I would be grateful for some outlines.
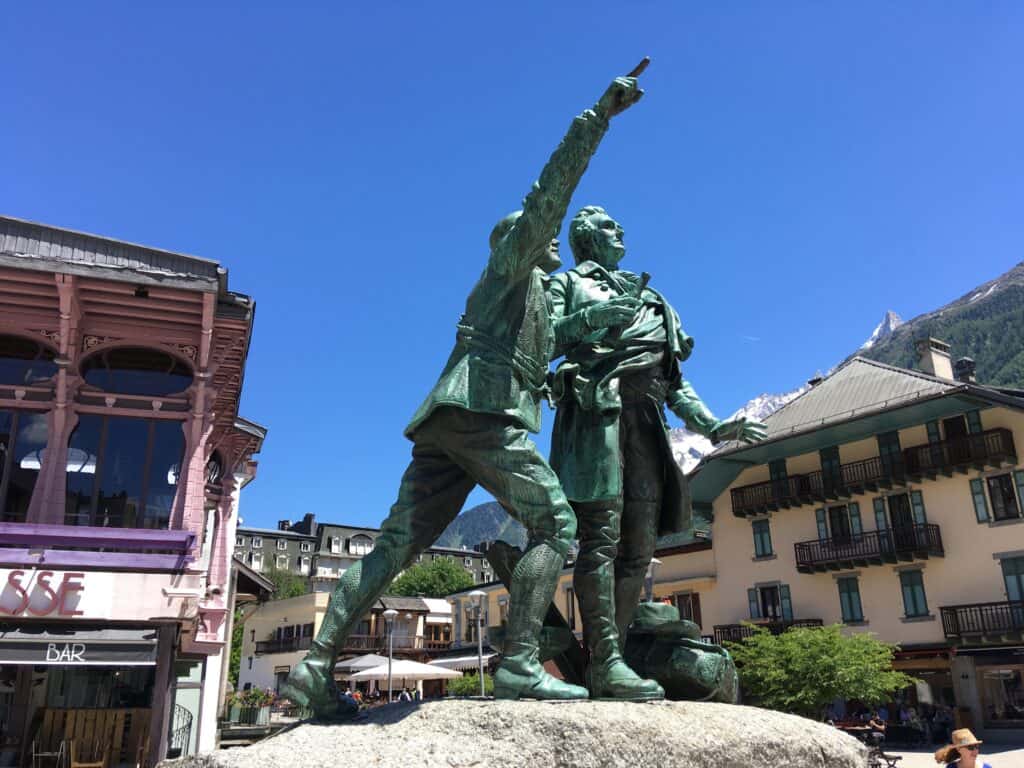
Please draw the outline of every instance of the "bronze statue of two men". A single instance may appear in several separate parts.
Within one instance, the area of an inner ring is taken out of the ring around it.
[[[569,239],[578,266],[564,274],[548,277],[561,266],[556,239],[573,193],[612,118],[638,102],[643,94],[636,80],[646,62],[628,76],[615,79],[595,106],[577,116],[518,211],[499,222],[490,235],[490,256],[458,322],[455,346],[440,378],[404,432],[413,443],[412,459],[373,551],[342,574],[310,653],[290,674],[281,694],[327,719],[345,718],[356,704],[339,695],[332,676],[339,647],[400,571],[411,565],[457,515],[477,483],[491,493],[528,530],[528,547],[512,573],[506,641],[494,682],[495,698],[648,700],[664,696],[658,683],[640,678],[622,661],[620,639],[633,614],[657,534],[685,530],[690,523],[686,482],[672,458],[661,404],[667,404],[689,427],[713,439],[757,439],[764,435],[758,423],[716,421],[681,377],[678,365],[693,347],[669,304],[641,278],[616,268],[624,252],[621,229],[601,208],[585,207],[573,220]],[[553,678],[539,661],[539,634],[578,525],[580,549],[574,577],[590,659],[588,689]],[[528,436],[540,430],[540,402],[549,393],[549,361],[564,354],[553,384],[559,403],[550,466]]]

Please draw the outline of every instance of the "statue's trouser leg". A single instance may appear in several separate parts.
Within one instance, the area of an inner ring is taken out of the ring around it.
[[[624,408],[620,420],[620,437],[623,465],[623,509],[621,525],[621,537],[615,567],[615,606],[620,645],[624,647],[626,631],[633,619],[644,585],[647,569],[654,554],[664,486],[666,469],[659,441],[663,440],[663,425],[652,417],[652,409],[637,407]]]
[[[339,700],[333,677],[333,670],[339,650],[354,627],[368,612],[398,573],[413,562],[417,554],[431,545],[461,509],[475,482],[438,446],[438,438],[450,416],[446,408],[433,416],[417,431],[411,462],[403,476],[397,500],[382,526],[381,533],[371,553],[344,572],[335,589],[311,650],[289,676],[281,695],[301,705],[311,707],[318,716],[327,718],[349,714]]]
[[[539,636],[545,614],[553,598],[565,556],[575,535],[577,521],[555,474],[530,438],[528,432],[506,419],[490,416],[493,428],[468,434],[450,450],[450,454],[527,529],[529,539],[527,550],[514,569],[510,586],[508,625],[502,662],[495,676],[495,697],[503,698],[575,699],[588,697],[588,690],[558,680],[545,672],[539,660]]]
[[[634,700],[662,699],[665,693],[657,682],[640,678],[622,660],[616,623],[614,566],[619,542],[621,510],[618,499],[597,502],[575,503],[573,507],[577,514],[580,548],[574,570],[574,590],[580,605],[584,642],[589,652],[588,685],[592,697]]]

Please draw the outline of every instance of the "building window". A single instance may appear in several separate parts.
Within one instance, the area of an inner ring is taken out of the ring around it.
[[[1014,486],[1013,477],[1009,473],[986,478],[993,516],[996,521],[1020,517],[1020,511]]]
[[[834,506],[827,509],[820,509],[816,511],[816,520],[819,539],[824,540],[831,538],[833,544],[838,545],[850,544],[852,537],[862,533],[862,526],[859,503],[853,502],[847,504]]]
[[[466,556],[468,557],[464,557],[464,566],[469,567],[473,566],[473,561],[472,557]]]
[[[752,527],[754,543],[755,557],[767,557],[773,554],[769,522],[767,519],[757,520],[752,522]]]
[[[789,586],[784,584],[777,585],[765,585],[748,589],[748,599],[750,619],[764,619],[770,621],[791,621],[793,617],[791,596]]]
[[[261,549],[263,545],[262,537],[258,536],[253,536],[252,540],[251,545],[253,549]]]
[[[0,522],[25,522],[31,498],[41,466],[42,456],[47,443],[48,431],[46,414],[23,411],[0,410],[0,500]],[[0,358],[0,372],[3,372],[4,359]]]
[[[57,354],[52,350],[33,340],[16,336],[2,335],[0,339],[0,384],[16,386],[30,386],[42,384],[50,380],[57,373],[57,366],[54,360]]]
[[[312,542],[300,542],[300,552],[307,553],[312,551]]]
[[[277,550],[287,551],[287,542],[282,539],[276,539],[276,546]]]
[[[905,616],[909,618],[927,616],[928,610],[923,580],[923,573],[919,570],[904,571],[899,574],[905,611]]]
[[[281,570],[288,570],[288,555],[277,555],[275,561],[275,565],[276,569]]]
[[[976,674],[985,727],[1019,727],[1024,724],[1024,665],[1004,663],[998,666],[983,666],[979,663]]]
[[[341,537],[333,536],[329,538],[329,547],[332,554],[341,554]]]
[[[877,439],[880,460],[886,477],[901,477],[903,473],[903,460],[898,431],[891,431],[877,435]]]
[[[566,601],[566,618],[569,629],[575,631],[576,629],[576,614],[575,593],[573,588],[570,587],[565,589]]]
[[[485,583],[490,582],[492,579],[491,573],[485,569],[482,573],[482,581]]]
[[[299,572],[303,575],[307,575],[310,571],[310,567],[311,561],[310,557],[307,556],[299,558]]]
[[[680,615],[680,619],[691,621],[701,627],[702,621],[699,594],[694,592],[688,592],[675,595],[675,603]]]
[[[769,470],[772,487],[773,495],[775,499],[782,499],[790,497],[786,458],[769,461]]]
[[[821,473],[823,489],[827,497],[843,487],[842,470],[840,459],[839,449],[836,445],[819,450],[819,455],[822,469]]]
[[[185,364],[163,351],[145,348],[119,347],[100,351],[86,358],[81,367],[82,376],[88,385],[104,391],[129,395],[139,395],[160,397],[182,392],[190,386],[193,379],[192,372]]]
[[[236,536],[236,547],[244,547],[245,543],[245,538],[242,536]]]
[[[374,542],[372,538],[364,535],[358,535],[351,538],[348,545],[349,553],[356,556],[363,556],[367,555],[372,551]]]
[[[250,552],[250,565],[253,569],[257,571],[261,571],[263,567],[263,557],[262,553],[258,552]]]
[[[843,623],[863,622],[863,615],[859,590],[859,585],[857,577],[845,577],[837,579]]]
[[[176,492],[184,449],[184,434],[181,422],[161,419],[149,419],[81,414],[69,442],[66,479],[67,487],[65,524],[128,528],[167,529]]]

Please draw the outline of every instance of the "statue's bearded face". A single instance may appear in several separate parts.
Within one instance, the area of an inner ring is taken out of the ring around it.
[[[627,252],[623,240],[624,230],[618,223],[604,212],[599,212],[591,215],[588,219],[591,241],[589,251],[589,258],[607,269],[614,269]]]

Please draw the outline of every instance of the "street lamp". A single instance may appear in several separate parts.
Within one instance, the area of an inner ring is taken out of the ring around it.
[[[646,601],[650,603],[653,599],[655,573],[657,568],[662,562],[656,558],[652,558],[648,567],[646,577]]]
[[[396,609],[388,609],[383,612],[383,616],[386,622],[388,637],[388,702],[392,703],[392,668],[393,646],[393,626],[394,620],[398,613]]]
[[[468,595],[472,602],[474,609],[477,631],[478,657],[478,672],[480,684],[480,696],[485,697],[484,672],[482,650],[482,600],[486,597],[486,593],[481,590],[473,590]]]

